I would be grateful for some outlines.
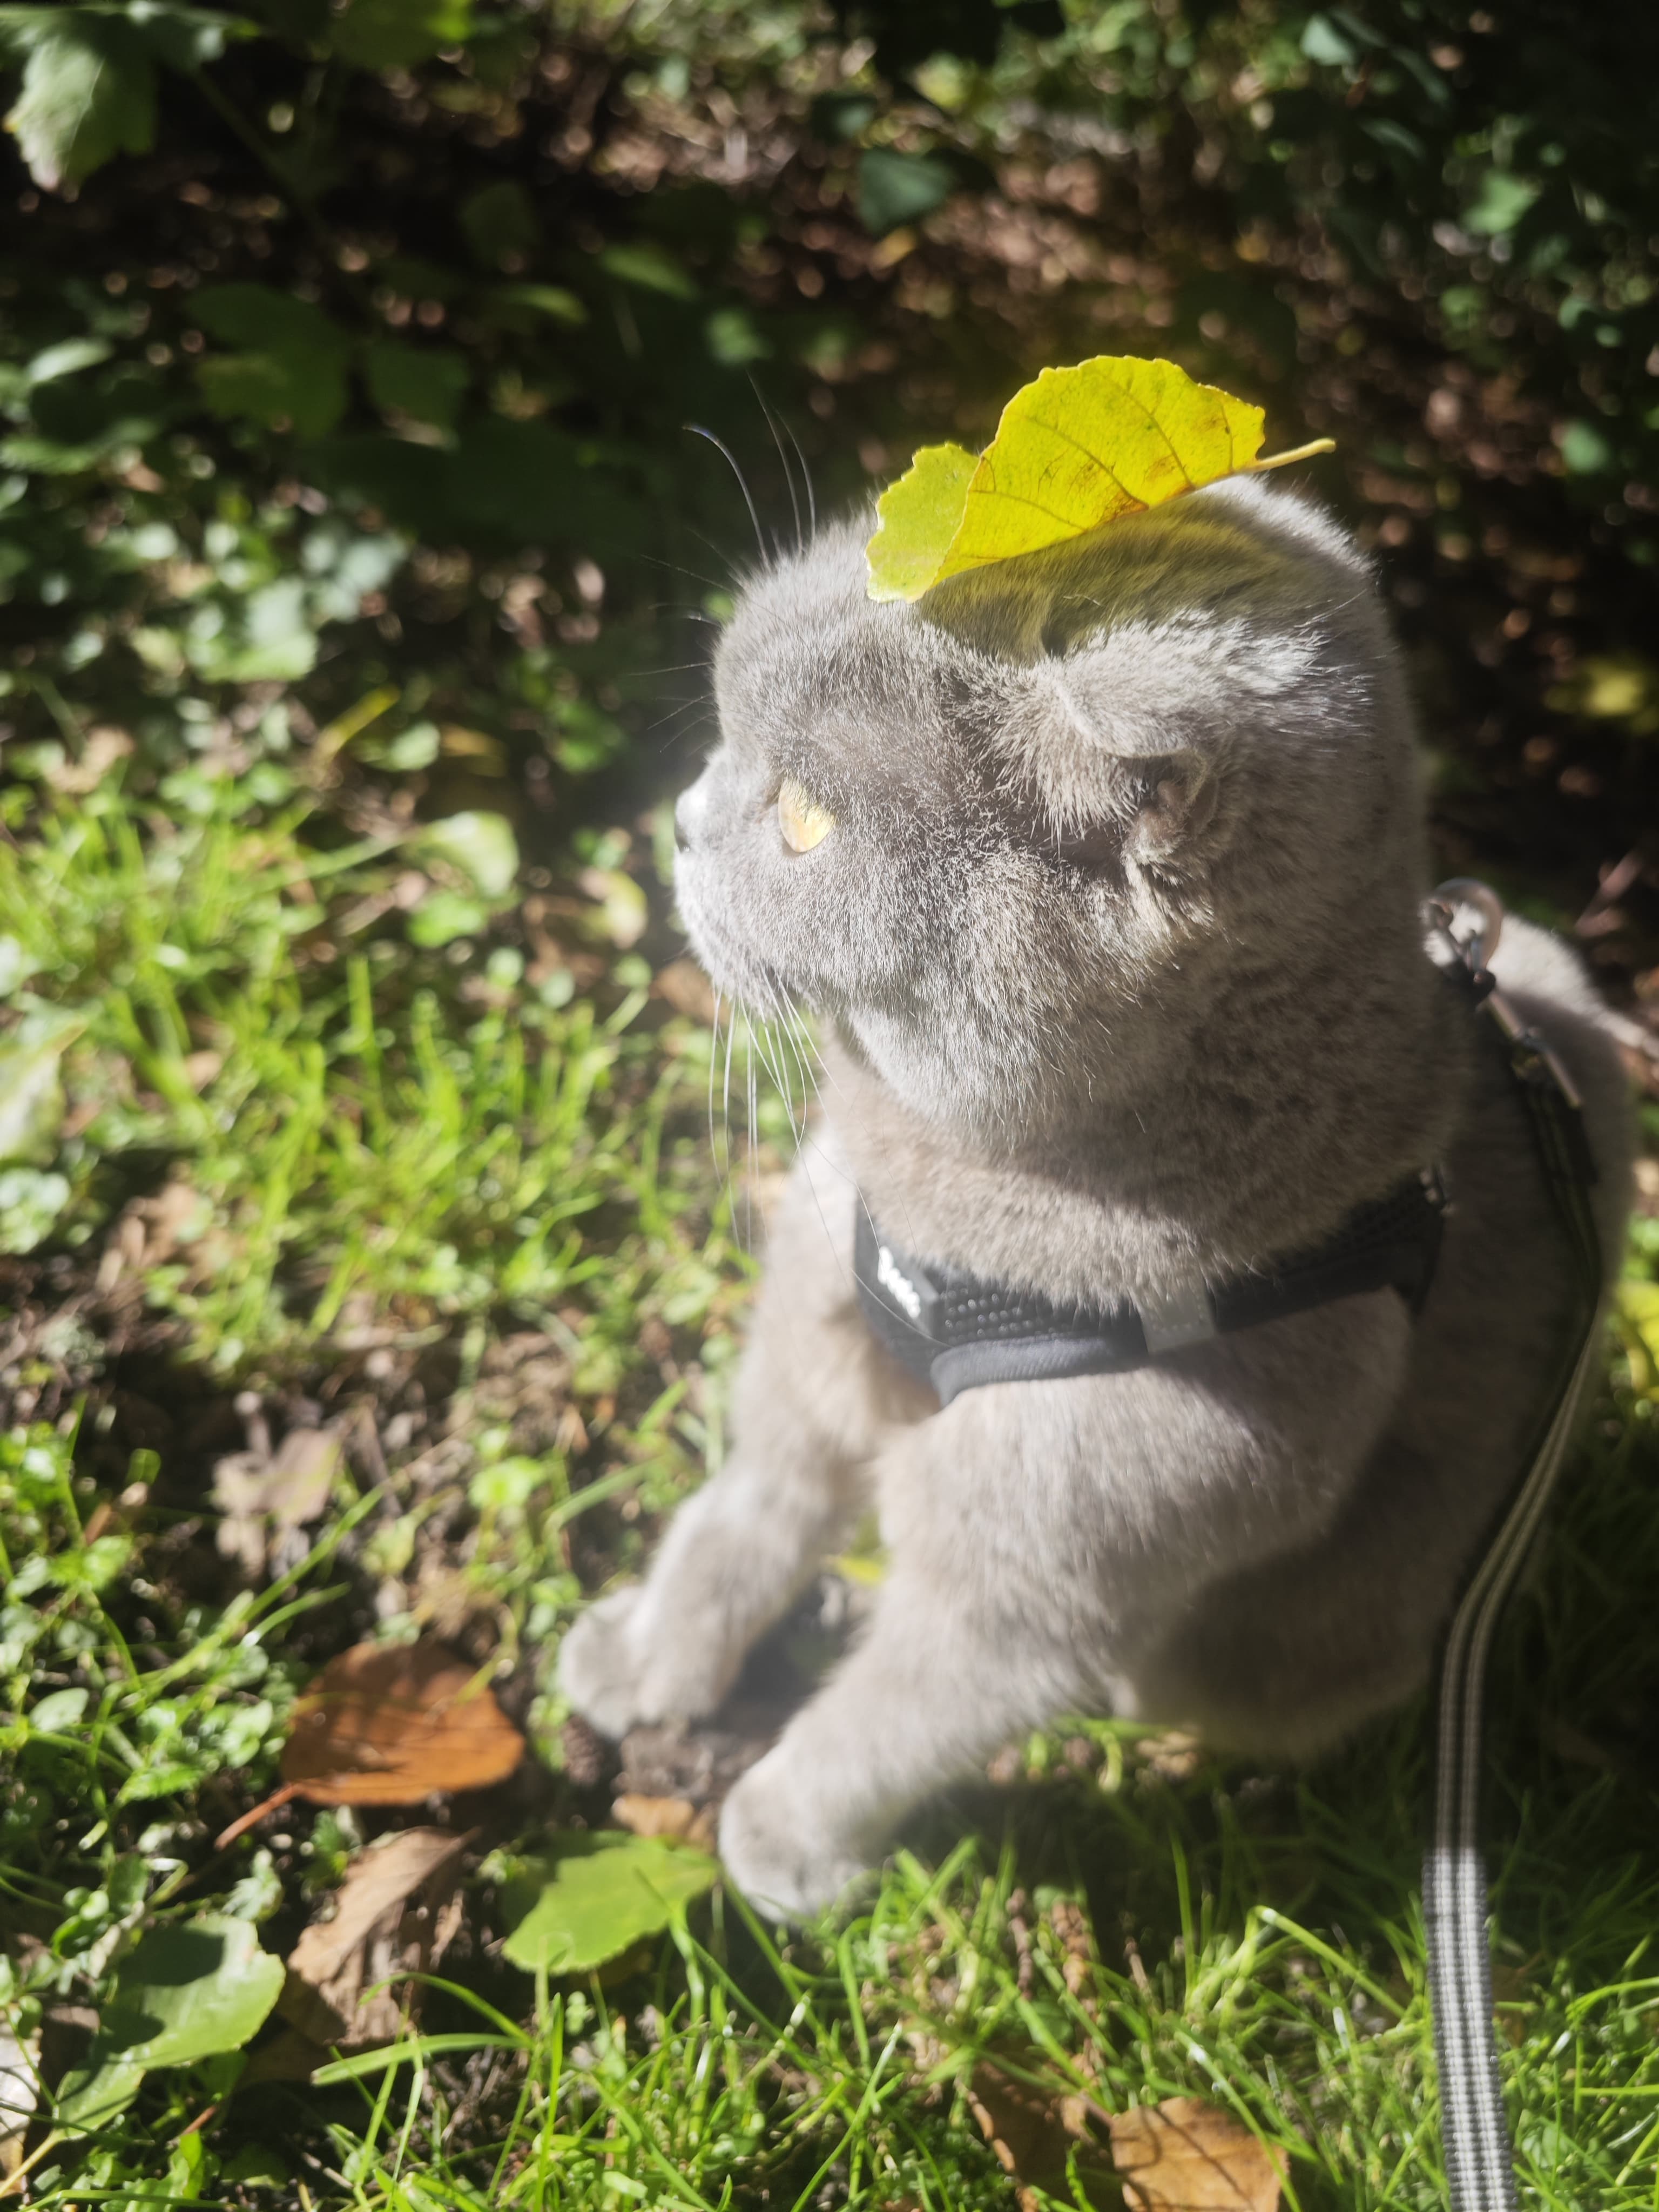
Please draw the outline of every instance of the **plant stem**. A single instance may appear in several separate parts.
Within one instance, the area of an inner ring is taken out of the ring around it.
[[[1269,457],[1260,459],[1249,465],[1250,471],[1260,471],[1279,468],[1311,457],[1336,450],[1335,441],[1328,437],[1313,441],[1301,447]]]

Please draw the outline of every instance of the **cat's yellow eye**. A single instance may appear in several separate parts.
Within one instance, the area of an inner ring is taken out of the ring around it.
[[[817,846],[836,825],[835,816],[811,798],[803,787],[793,779],[784,780],[777,798],[777,817],[781,836],[791,850],[799,854]]]

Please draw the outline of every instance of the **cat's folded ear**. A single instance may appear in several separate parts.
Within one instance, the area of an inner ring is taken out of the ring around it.
[[[1231,751],[1226,686],[1206,653],[1203,667],[1166,632],[1156,639],[1134,626],[1094,645],[1037,661],[1019,671],[1002,742],[1012,754],[1004,773],[1060,857],[1083,862],[1201,866],[1223,829],[1225,769]]]
[[[1034,787],[1034,779],[1023,777],[1026,816],[1033,842],[1058,859],[1089,867],[1129,862],[1148,867],[1202,862],[1206,833],[1215,817],[1219,796],[1219,778],[1199,754],[1185,750],[1157,757],[1097,757],[1084,788],[1078,779],[1067,777],[1065,790]]]

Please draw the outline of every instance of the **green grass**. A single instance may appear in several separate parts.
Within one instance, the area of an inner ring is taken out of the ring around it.
[[[419,945],[387,895],[411,860],[408,832],[352,839],[295,788],[262,803],[204,775],[164,800],[40,793],[0,860],[0,948],[15,981],[7,1050],[34,1054],[35,1154],[10,1202],[50,1218],[39,1251],[4,1278],[15,1422],[0,1443],[0,2014],[53,2075],[143,1929],[213,1910],[253,1922],[280,1955],[383,1818],[293,1808],[223,1853],[211,1838],[270,1785],[292,1698],[323,1659],[361,1637],[438,1626],[497,1669],[538,1753],[524,1780],[472,1806],[465,1927],[402,2045],[336,2063],[313,2084],[237,2085],[243,2054],[155,2069],[127,2109],[91,2133],[40,2122],[28,2139],[32,2203],[455,2207],[1006,2207],[1014,2191],[969,2106],[976,2065],[1106,2111],[1182,2093],[1221,2103],[1281,2153],[1296,2208],[1443,2204],[1416,1875],[1426,1802],[1426,1716],[1413,1709],[1301,1778],[1216,1767],[1135,1728],[1082,1722],[1024,1747],[1024,1778],[930,1810],[850,1921],[781,1941],[720,1890],[603,1981],[539,1982],[500,1958],[502,1880],[547,1827],[605,1814],[562,1762],[550,1655],[586,1589],[638,1564],[659,1517],[720,1454],[723,1394],[748,1283],[742,1178],[725,1180],[709,1148],[710,1039],[648,990],[672,946],[643,834],[598,853],[599,875],[631,865],[659,919],[623,951],[592,876],[554,885],[559,963],[486,901],[464,946]],[[1491,1814],[1504,2063],[1528,2202],[1561,2208],[1659,2203],[1659,1854],[1653,1846],[1659,1671],[1659,1466],[1650,1407],[1620,1364],[1497,1655]],[[261,1587],[243,1589],[214,1548],[210,1462],[240,1441],[230,1400],[250,1387],[290,1419],[334,1419],[348,1447],[328,1515]],[[1081,2143],[1054,2130],[1036,2203],[1106,2202]],[[787,1140],[787,1110],[762,1079],[758,1171],[772,1172]],[[175,1233],[147,1243],[167,1190]]]

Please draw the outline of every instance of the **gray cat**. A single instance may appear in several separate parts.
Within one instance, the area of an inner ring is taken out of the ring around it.
[[[751,1644],[872,1504],[891,1559],[863,1639],[726,1801],[720,1849],[742,1889],[781,1914],[811,1912],[878,1855],[906,1809],[1018,1734],[1068,1711],[1107,1711],[1194,1727],[1216,1745],[1264,1755],[1313,1753],[1423,1683],[1459,1579],[1513,1482],[1571,1316],[1570,1273],[1520,1108],[1467,1000],[1426,957],[1421,907],[1426,880],[1412,722],[1396,653],[1366,561],[1337,526],[1302,499],[1237,478],[1056,549],[942,586],[915,607],[866,598],[863,521],[834,528],[747,586],[715,668],[722,741],[679,806],[678,902],[696,950],[720,988],[767,1013],[787,994],[822,1017],[826,1104],[776,1212],[724,1468],[674,1519],[647,1580],[596,1602],[568,1637],[560,1675],[574,1707],[605,1734],[716,1707]],[[1420,1319],[1392,1289],[1373,1291],[1171,1352],[1129,1372],[969,1389],[944,1406],[878,1346],[856,1307],[851,1268],[858,1206],[910,1254],[1059,1300],[1177,1297],[1326,1239],[1350,1210],[1437,1164],[1452,1197],[1437,1278]],[[1505,994],[1555,1048],[1584,1095],[1603,1253],[1619,1253],[1630,1146],[1622,1070],[1577,960],[1549,935],[1510,921],[1495,963]]]

